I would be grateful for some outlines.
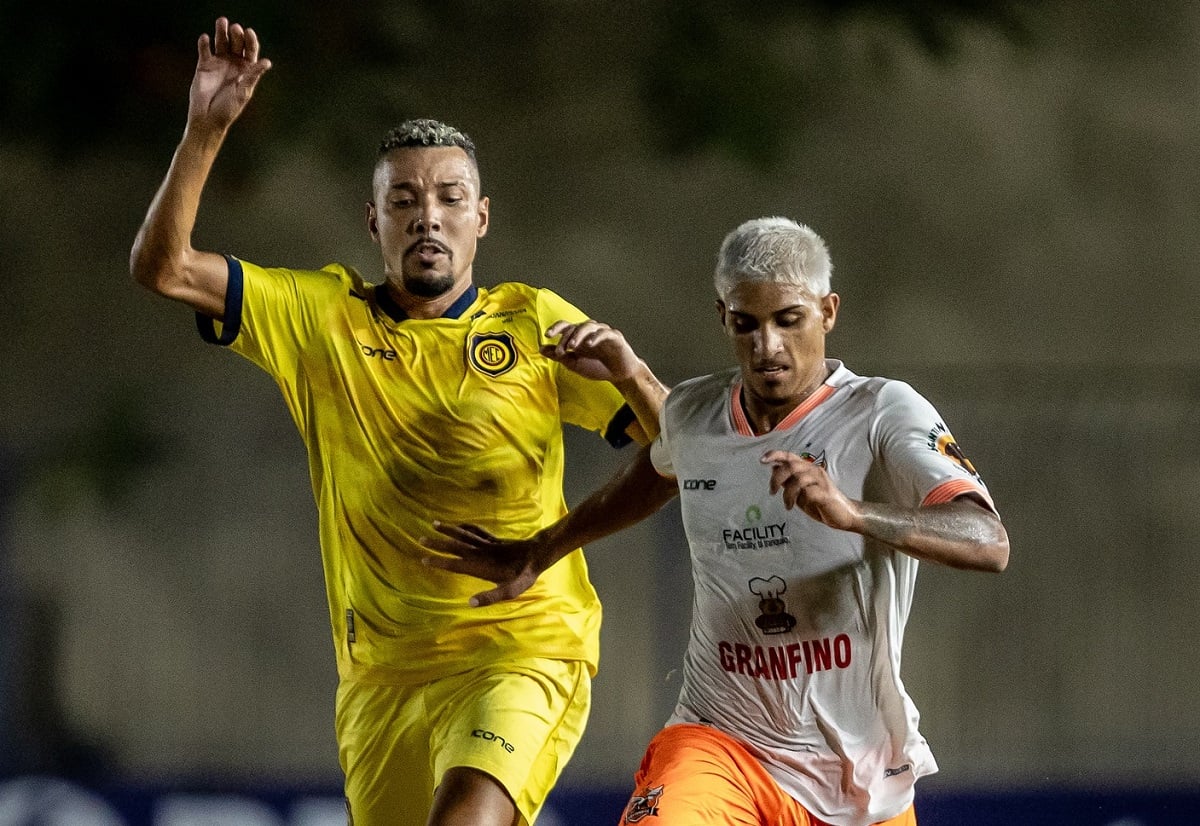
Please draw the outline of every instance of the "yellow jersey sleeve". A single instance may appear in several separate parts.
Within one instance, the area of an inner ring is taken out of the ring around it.
[[[620,393],[610,383],[590,380],[553,361],[562,419],[585,429],[600,433],[614,445],[621,446],[631,441],[623,432],[634,418]],[[587,315],[553,291],[542,287],[537,292],[537,313],[542,334],[540,344],[553,343],[544,332],[558,320],[577,323],[587,320]]]

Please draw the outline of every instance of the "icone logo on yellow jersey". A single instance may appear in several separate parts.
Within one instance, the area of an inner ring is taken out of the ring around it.
[[[517,354],[513,338],[509,332],[500,333],[483,333],[472,335],[468,343],[467,352],[469,362],[473,368],[489,376],[498,376],[511,370],[516,364]]]

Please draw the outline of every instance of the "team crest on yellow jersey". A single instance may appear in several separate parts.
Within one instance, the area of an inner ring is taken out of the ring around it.
[[[482,333],[473,335],[468,344],[467,352],[469,363],[477,370],[489,376],[498,376],[511,370],[516,364],[517,354],[513,337],[509,332],[500,333]]]

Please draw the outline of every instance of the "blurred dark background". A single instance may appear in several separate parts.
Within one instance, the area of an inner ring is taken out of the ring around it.
[[[723,234],[746,218],[779,213],[810,223],[829,241],[844,309],[829,350],[857,372],[907,378],[935,403],[990,486],[1012,535],[1012,566],[999,578],[923,567],[906,645],[905,676],[943,772],[921,782],[922,795],[1084,792],[1148,794],[1150,814],[1134,820],[1097,803],[1079,823],[1166,824],[1178,797],[1200,790],[1197,627],[1200,574],[1199,346],[1195,338],[1200,242],[1200,6],[1190,2],[959,0],[600,2],[596,0],[181,4],[118,2],[79,9],[0,1],[0,252],[0,624],[0,775],[65,778],[80,787],[333,788],[340,779],[332,733],[334,668],[303,449],[271,381],[240,358],[200,343],[188,311],[140,292],[128,277],[128,249],[184,125],[196,40],[220,13],[256,28],[274,65],[229,140],[205,195],[195,243],[259,263],[308,267],[344,261],[378,281],[378,257],[362,220],[375,146],[388,127],[411,115],[444,118],[475,137],[493,220],[475,271],[482,284],[514,279],[545,285],[622,330],[668,383],[725,366],[730,358],[713,310],[711,267]],[[624,793],[644,744],[672,707],[690,608],[690,577],[675,509],[590,549],[591,570],[607,609],[590,731],[562,780],[564,791]],[[629,457],[569,433],[569,502],[577,501]]]

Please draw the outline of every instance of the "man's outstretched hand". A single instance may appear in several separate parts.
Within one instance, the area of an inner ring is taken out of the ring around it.
[[[503,540],[477,526],[468,524],[453,525],[434,521],[433,526],[441,536],[427,536],[420,539],[420,545],[442,553],[423,557],[422,562],[428,566],[493,582],[497,587],[475,594],[469,601],[472,606],[481,607],[512,599],[525,592],[549,565],[550,551],[536,538]]]

